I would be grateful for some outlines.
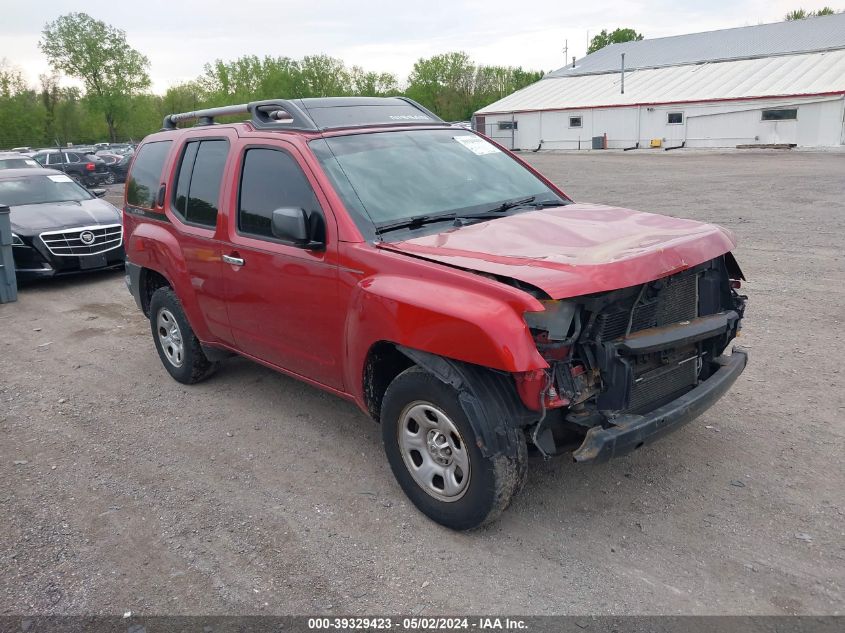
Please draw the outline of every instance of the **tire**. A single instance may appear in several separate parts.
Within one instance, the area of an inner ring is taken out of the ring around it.
[[[104,181],[104,184],[108,185],[112,185],[116,183],[117,181],[115,176],[114,173],[110,172]]]
[[[381,419],[384,448],[393,473],[405,493],[418,509],[434,521],[454,530],[469,530],[493,521],[507,508],[512,497],[521,487],[525,477],[527,457],[526,444],[522,435],[514,451],[515,459],[501,455],[485,457],[477,445],[476,436],[458,398],[458,391],[416,365],[397,376],[389,386],[383,399]]]
[[[170,287],[163,287],[156,290],[150,299],[150,322],[153,339],[161,361],[165,368],[176,381],[186,384],[194,384],[210,376],[216,368],[216,363],[209,361],[203,352],[200,343],[189,324],[175,292]]]

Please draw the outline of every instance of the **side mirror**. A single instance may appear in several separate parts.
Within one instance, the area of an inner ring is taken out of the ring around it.
[[[272,214],[271,227],[273,236],[279,239],[291,242],[295,245],[303,247],[309,245],[310,241],[308,216],[306,211],[302,208],[286,207],[273,210]]]
[[[105,196],[107,192],[105,189],[97,188],[95,189],[91,189],[90,192],[94,195],[99,198],[101,198]]]

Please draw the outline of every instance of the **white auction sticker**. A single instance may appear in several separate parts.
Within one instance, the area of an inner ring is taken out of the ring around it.
[[[72,182],[72,180],[69,176],[65,175],[49,175],[48,178],[54,182]]]
[[[453,136],[453,139],[460,143],[465,147],[477,155],[483,155],[497,153],[501,152],[498,148],[479,137],[470,135]]]
[[[25,159],[24,161],[26,165],[34,167],[37,167],[38,165],[39,164],[35,161],[30,159]]]

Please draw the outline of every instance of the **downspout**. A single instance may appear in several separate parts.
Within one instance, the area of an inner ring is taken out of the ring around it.
[[[625,55],[624,51],[621,55],[621,94],[624,94],[625,66]]]
[[[637,147],[641,140],[641,106],[637,105],[637,137],[636,141]]]
[[[515,120],[514,116],[514,112],[512,112],[511,117],[511,150],[515,149],[515,137],[514,120]]]
[[[840,145],[845,145],[845,94],[842,97],[842,126],[840,140]]]
[[[538,151],[542,145],[543,141],[542,124],[542,114],[543,116],[542,109],[538,114],[538,134],[539,138],[538,147],[536,151]]]

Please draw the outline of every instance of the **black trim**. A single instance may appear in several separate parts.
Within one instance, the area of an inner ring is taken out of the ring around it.
[[[527,409],[518,395],[514,381],[509,374],[439,356],[434,354],[398,345],[395,348],[415,363],[458,391],[458,399],[475,433],[478,446],[483,456],[505,455],[512,458],[517,456],[516,449],[523,440],[523,428],[535,422],[541,414]]]
[[[731,356],[719,356],[714,363],[719,367],[708,379],[677,399],[644,415],[625,414],[612,419],[610,427],[595,426],[589,430],[582,444],[573,454],[575,461],[597,463],[624,455],[691,421],[703,413],[726,393],[746,367],[748,358],[747,351],[735,347]]]
[[[620,341],[616,346],[622,353],[633,355],[650,353],[670,346],[677,347],[688,345],[724,333],[727,329],[733,329],[740,316],[734,311],[728,311],[694,319],[676,324],[643,330],[630,335]]]
[[[126,276],[125,274],[125,282],[129,291],[132,295],[139,309],[143,310],[143,306],[140,291],[140,278],[142,267],[126,260],[125,265]]]

